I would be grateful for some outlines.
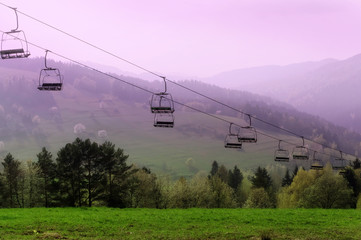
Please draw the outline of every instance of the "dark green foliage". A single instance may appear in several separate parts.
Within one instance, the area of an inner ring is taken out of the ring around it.
[[[160,208],[161,193],[159,185],[157,183],[157,179],[156,175],[152,173],[148,168],[143,167],[133,174],[128,181],[129,190],[128,192],[129,202],[128,206],[133,207]]]
[[[218,171],[218,167],[219,169],[217,161],[215,161],[212,163],[212,167],[210,172],[210,176],[214,176]]]
[[[361,163],[359,159],[360,158],[356,158],[356,159],[353,163],[353,169],[357,169],[361,168]]]
[[[3,163],[2,164],[4,168],[4,199],[7,203],[6,205],[12,208],[15,207],[24,207],[24,200],[21,195],[23,187],[24,182],[22,181],[24,178],[24,174],[20,166],[21,165],[20,161],[14,159],[12,155],[9,152],[4,159]]]
[[[264,188],[266,191],[270,189],[272,185],[272,180],[266,169],[259,166],[256,171],[254,176],[251,177],[251,181],[253,188]]]
[[[285,176],[282,180],[282,187],[283,187],[291,185],[293,179],[290,175],[288,168],[285,175]]]
[[[122,149],[115,149],[114,143],[106,142],[101,145],[92,142],[88,139],[84,140],[77,138],[73,143],[65,145],[58,153],[57,164],[60,187],[60,201],[67,206],[81,206],[86,205],[91,207],[94,201],[103,201],[107,206],[118,207],[127,207],[126,199],[128,188],[128,178],[132,172],[128,170],[132,167],[125,164],[128,156],[124,154]]]
[[[258,167],[253,176],[249,178],[252,184],[251,190],[247,184],[243,185],[243,174],[237,166],[230,170],[214,161],[212,165],[212,169],[208,177],[200,173],[190,180],[183,177],[173,184],[169,182],[164,178],[159,178],[148,168],[144,167],[140,169],[126,163],[128,157],[121,148],[117,148],[110,142],[105,142],[100,145],[88,139],[84,140],[77,138],[72,143],[68,143],[58,151],[56,162],[52,161],[52,154],[45,148],[37,155],[38,161],[34,163],[28,160],[26,168],[9,153],[3,161],[4,171],[0,179],[0,194],[2,198],[0,207],[36,207],[43,206],[47,207],[58,206],[75,207],[90,206],[165,208],[192,208],[196,207],[211,208],[245,207],[254,208],[271,208],[276,206],[276,195],[271,177],[266,168]],[[358,195],[361,188],[359,172],[348,167],[342,176],[333,172],[331,166],[319,172],[293,170],[297,175],[294,182],[289,170],[285,175],[282,182],[283,188],[277,199],[282,201],[281,207],[340,208],[355,207]],[[293,193],[294,197],[290,198]]]
[[[218,176],[224,183],[228,183],[228,172],[227,168],[223,165],[221,165],[218,169],[216,176]]]
[[[115,149],[115,145],[108,141],[99,146],[99,151],[101,162],[103,166],[104,170],[103,183],[104,193],[102,198],[105,202],[107,206],[114,207],[126,207],[126,202],[125,198],[128,188],[127,183],[129,176],[135,171],[129,171],[131,167],[126,164],[127,157],[129,156],[124,154],[123,150],[119,148]]]
[[[275,193],[273,187],[273,183],[271,178],[268,172],[265,168],[258,167],[256,171],[254,176],[251,177],[250,182],[251,180],[253,190],[258,189],[264,189],[264,190],[268,195],[267,203],[267,207],[275,207],[276,203],[276,198]],[[258,192],[256,190],[256,195],[259,196]]]
[[[343,176],[346,180],[349,188],[350,187],[353,191],[353,197],[351,205],[352,208],[356,208],[357,198],[360,193],[361,189],[361,185],[360,178],[357,177],[355,173],[354,169],[348,168],[346,168],[344,173]]]
[[[228,173],[228,172],[227,168],[223,165],[219,166],[216,160],[212,163],[212,167],[210,172],[209,179],[214,176],[216,176],[220,178],[223,182],[228,183],[229,178]]]
[[[78,137],[73,143],[68,143],[62,148],[58,151],[57,164],[57,169],[60,187],[59,191],[60,195],[59,197],[61,205],[70,206],[82,206],[85,187],[84,179],[82,177],[82,173],[84,172],[84,168],[81,163],[82,158],[80,150],[80,145],[81,141]]]
[[[300,168],[296,165],[293,171],[292,179],[293,181],[293,179],[297,174],[299,169]]]
[[[233,189],[236,191],[237,189],[241,184],[243,180],[243,175],[240,170],[236,165],[233,170],[229,170],[228,177],[228,185]]]
[[[0,175],[0,207],[6,207],[4,199],[5,200],[7,196],[5,189],[4,180],[4,179],[3,175]]]
[[[37,155],[38,160],[36,164],[37,168],[37,173],[40,179],[42,179],[41,194],[42,198],[44,198],[44,206],[47,207],[51,206],[52,198],[52,196],[56,189],[53,188],[56,176],[56,165],[53,161],[52,158],[52,154],[44,147],[43,147],[41,152]]]

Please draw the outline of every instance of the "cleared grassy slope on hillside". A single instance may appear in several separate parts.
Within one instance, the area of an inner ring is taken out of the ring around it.
[[[55,159],[57,151],[67,143],[74,141],[75,137],[89,138],[100,143],[109,140],[119,147],[124,149],[129,156],[129,161],[140,166],[146,166],[159,173],[169,174],[174,177],[181,176],[190,176],[200,170],[208,171],[215,160],[231,169],[236,165],[243,169],[248,169],[263,165],[273,164],[273,152],[277,147],[278,141],[259,135],[257,144],[244,144],[244,149],[240,151],[224,148],[224,139],[228,132],[228,124],[200,113],[187,111],[175,110],[175,127],[171,129],[153,128],[153,114],[151,114],[147,103],[138,103],[121,101],[111,96],[104,96],[100,99],[96,99],[89,94],[81,94],[73,89],[71,91],[52,94],[57,104],[56,112],[60,117],[56,120],[50,117],[50,110],[46,113],[37,113],[48,117],[41,118],[39,123],[34,127],[33,132],[41,132],[43,137],[41,141],[36,141],[33,135],[29,135],[25,138],[16,138],[6,143],[6,150],[12,153],[17,158],[24,160],[36,160],[36,154],[40,152],[42,146],[46,146],[52,153]],[[85,126],[84,133],[74,134],[74,126],[79,123]],[[235,123],[246,124],[241,120],[229,117],[219,116]],[[286,139],[296,143],[301,140],[291,137],[281,135],[277,138]],[[99,130],[104,130],[108,133],[106,138],[101,138],[97,136]]]
[[[42,147],[46,146],[53,154],[55,159],[57,151],[67,143],[72,142],[77,137],[87,138],[100,142],[108,140],[123,148],[130,156],[129,161],[138,165],[150,167],[153,171],[166,173],[175,176],[190,176],[199,170],[209,171],[211,163],[215,160],[229,168],[233,168],[235,164],[243,169],[247,169],[273,164],[273,153],[279,143],[275,140],[259,135],[259,141],[255,144],[244,144],[243,152],[223,148],[223,142],[228,130],[228,124],[205,115],[191,111],[176,104],[175,129],[162,129],[153,127],[153,116],[149,110],[148,99],[150,94],[112,79],[77,66],[58,63],[66,77],[64,81],[64,91],[52,93],[37,91],[37,69],[43,62],[39,60],[24,61],[30,66],[20,64],[9,69],[0,68],[6,81],[11,80],[13,85],[1,87],[0,103],[4,110],[0,115],[0,141],[4,141],[4,151],[0,152],[0,158],[11,152],[15,158],[22,160],[35,160]],[[249,112],[263,117],[269,116],[276,125],[282,125],[282,121],[290,122],[293,118],[294,125],[299,126],[302,121],[302,127],[316,136],[324,133],[316,126],[323,126],[323,122],[308,116],[296,117],[283,113],[287,108],[270,104],[264,98],[247,93],[223,89],[193,81],[188,83],[190,87],[236,106],[244,104]],[[178,89],[170,83],[173,96],[176,99],[211,113],[219,113],[221,117],[242,125],[247,124],[242,120],[230,117],[239,114],[204,100],[187,91]],[[127,80],[150,89],[163,86],[160,82],[151,83],[121,76]],[[301,145],[301,139],[267,132],[271,135]],[[74,126],[79,123],[85,126],[85,131],[74,135]],[[263,130],[275,131],[274,129],[256,121],[256,125]],[[107,138],[97,137],[99,130],[106,130]],[[282,145],[290,150],[293,146]],[[330,137],[337,135],[331,131]]]

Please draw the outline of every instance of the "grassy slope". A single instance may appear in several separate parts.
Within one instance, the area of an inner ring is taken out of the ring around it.
[[[153,116],[150,112],[147,105],[141,106],[134,104],[128,104],[115,100],[110,101],[104,108],[100,110],[98,101],[83,96],[79,98],[72,98],[58,95],[57,103],[63,119],[62,131],[56,128],[53,121],[43,119],[39,126],[47,135],[48,148],[52,151],[55,157],[58,150],[68,142],[72,142],[76,136],[73,132],[74,124],[81,123],[86,126],[86,132],[80,137],[88,137],[95,141],[101,142],[105,140],[96,137],[98,130],[107,130],[109,140],[125,150],[130,156],[130,162],[146,166],[157,172],[162,172],[176,176],[189,176],[195,173],[195,169],[209,171],[211,164],[215,160],[231,168],[236,165],[244,169],[254,168],[260,165],[274,164],[273,159],[273,152],[277,146],[277,142],[273,140],[260,135],[258,143],[254,144],[245,144],[242,152],[230,149],[224,149],[223,144],[224,137],[228,132],[228,124],[198,113],[190,112],[175,112],[175,129],[153,128]],[[14,151],[16,157],[23,159],[36,159],[36,154],[42,149],[35,142],[29,140],[22,145],[17,141],[10,143],[10,152]],[[194,170],[185,164],[187,159],[192,159]]]
[[[32,209],[0,209],[0,229],[1,239],[130,239],[261,239],[261,237],[269,237],[268,239],[361,239],[359,228],[361,224],[361,212],[357,210],[340,210],[302,209],[289,210],[281,209],[189,209],[185,210],[177,209],[160,210],[154,209],[121,209],[99,208],[77,208],[53,209],[36,208]]]
[[[228,131],[228,124],[198,113],[180,111],[181,107],[176,106],[175,118],[175,129],[153,128],[153,115],[150,113],[148,103],[139,104],[123,102],[111,96],[96,96],[88,92],[82,91],[70,85],[65,85],[64,91],[52,93],[56,102],[63,121],[59,129],[50,118],[42,118],[40,123],[35,130],[40,131],[46,135],[46,146],[56,158],[56,152],[67,143],[72,141],[78,136],[100,142],[105,140],[97,138],[97,131],[102,130],[107,130],[109,140],[125,150],[130,156],[130,162],[149,167],[154,171],[161,172],[175,176],[192,176],[196,170],[204,170],[208,172],[214,159],[215,160],[231,169],[235,164],[244,169],[250,169],[262,165],[274,164],[273,160],[273,153],[277,146],[278,142],[274,140],[260,136],[257,144],[245,144],[242,152],[223,148],[223,140]],[[7,152],[11,152],[15,158],[22,160],[36,160],[36,154],[40,152],[43,146],[36,142],[31,133],[28,138],[15,138],[5,143],[5,150],[0,157],[4,157]],[[19,79],[22,75],[37,77],[35,73],[16,71],[0,70],[9,78],[16,75]],[[83,123],[86,127],[86,132],[80,135],[74,135],[73,128],[76,123]],[[47,116],[50,112],[40,112],[36,108],[27,110],[29,114],[33,115]],[[99,98],[105,99],[103,109],[99,108]],[[186,165],[186,161],[192,159],[192,167]],[[239,123],[239,119],[229,119],[233,122]],[[46,94],[39,91],[34,91],[34,94]],[[278,136],[283,139],[288,138],[284,136]],[[292,139],[297,143],[300,139]],[[12,108],[10,104],[6,109]]]
[[[47,135],[47,147],[56,157],[56,152],[67,143],[72,141],[78,136],[85,138],[89,137],[94,141],[103,142],[104,140],[97,137],[97,131],[102,130],[107,130],[109,140],[126,151],[130,156],[129,161],[142,166],[146,166],[159,173],[165,173],[174,176],[192,176],[196,170],[204,170],[208,172],[214,159],[215,160],[231,169],[235,164],[244,169],[250,169],[262,165],[274,164],[273,159],[273,153],[277,146],[278,142],[260,135],[257,144],[245,144],[243,152],[223,148],[223,139],[229,131],[227,123],[209,117],[199,113],[175,111],[175,129],[153,128],[153,116],[149,110],[149,106],[131,103],[125,103],[115,99],[109,100],[101,110],[99,106],[99,101],[89,96],[74,93],[70,96],[65,93],[55,93],[55,97],[62,116],[62,130],[58,129],[52,120],[42,119],[38,127]],[[36,159],[36,154],[41,151],[41,146],[30,138],[25,141],[20,142],[16,140],[6,143],[8,151],[21,160]],[[83,123],[86,127],[86,132],[80,135],[74,135],[73,128],[76,123]],[[185,164],[188,159],[192,159],[193,165],[192,169]],[[284,135],[280,138],[289,138]],[[230,119],[235,122],[240,120]],[[293,138],[295,142],[300,141]]]

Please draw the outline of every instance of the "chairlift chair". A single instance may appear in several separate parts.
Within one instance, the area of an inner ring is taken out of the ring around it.
[[[2,59],[24,58],[26,58],[31,55],[30,54],[28,50],[28,43],[25,34],[22,30],[18,30],[18,17],[17,13],[16,8],[12,8],[15,12],[17,25],[16,24],[16,28],[8,32],[3,32],[1,40],[1,44],[0,55]]]
[[[281,142],[281,140],[279,140],[278,149],[275,151],[274,156],[274,160],[280,162],[289,162],[289,151],[281,148],[280,144]]]
[[[316,151],[314,151],[312,163],[310,168],[314,170],[322,170],[323,168],[323,163],[321,159],[317,158],[316,157]]]
[[[342,151],[340,151],[340,157],[335,158],[332,164],[332,168],[335,170],[341,170],[340,172],[344,170],[346,166],[346,162],[342,155]]]
[[[242,142],[249,143],[256,143],[257,141],[257,132],[255,128],[251,126],[251,117],[248,113],[247,115],[249,118],[249,122],[250,122],[249,126],[243,127],[240,130],[239,136],[239,140]]]
[[[153,94],[150,101],[151,112],[154,113],[173,113],[175,109],[174,108],[174,103],[171,94],[167,93],[167,87],[166,78],[164,77],[162,77],[164,82],[164,92],[156,93]]]
[[[173,100],[171,94],[164,92],[160,93],[156,93],[152,95],[150,103],[151,107],[151,112],[154,113],[173,113],[174,111],[174,105]]]
[[[302,136],[303,144],[302,146],[297,146],[293,149],[292,156],[294,160],[308,160],[309,158],[309,154],[308,150],[304,145],[304,139]]]
[[[155,113],[154,118],[154,127],[171,128],[175,127],[174,126],[174,117],[172,113]]]
[[[309,159],[309,155],[308,150],[306,147],[302,146],[296,146],[293,150],[292,157],[293,155],[293,159],[298,160],[307,160]]]
[[[224,147],[227,148],[232,148],[241,149],[242,147],[242,142],[241,142],[238,134],[232,133],[232,124],[234,123],[230,123],[229,129],[229,133],[226,137],[224,143]]]
[[[38,88],[39,90],[52,91],[58,91],[62,90],[63,81],[63,77],[60,73],[59,69],[50,67],[47,66],[47,56],[48,50],[46,51],[45,60],[45,68],[40,71],[39,80],[39,84]]]

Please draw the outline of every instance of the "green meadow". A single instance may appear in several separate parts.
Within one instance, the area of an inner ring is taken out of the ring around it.
[[[130,209],[96,208],[58,208],[0,209],[0,239],[316,239],[361,239],[361,211],[355,210],[294,209]]]

